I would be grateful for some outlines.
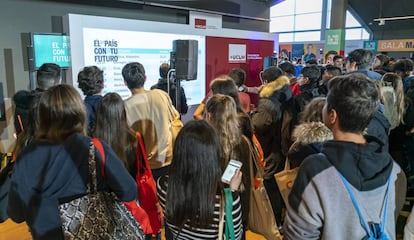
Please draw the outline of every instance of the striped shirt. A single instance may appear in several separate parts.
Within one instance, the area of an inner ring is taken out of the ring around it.
[[[218,239],[218,235],[220,216],[220,204],[221,196],[217,194],[214,210],[214,222],[208,228],[204,228],[192,227],[189,223],[185,223],[183,227],[173,225],[169,223],[167,219],[165,220],[165,224],[167,224],[173,235],[175,240],[212,239]],[[243,233],[242,216],[240,198],[238,192],[233,192],[233,208],[232,212],[235,236],[237,240],[241,240]],[[165,205],[168,183],[168,176],[157,179],[157,194],[161,205],[163,209],[165,215]]]

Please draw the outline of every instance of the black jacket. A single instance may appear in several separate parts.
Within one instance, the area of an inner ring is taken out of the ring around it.
[[[281,137],[283,109],[292,97],[292,93],[289,85],[289,81],[286,77],[282,76],[272,82],[267,84],[260,93],[260,97],[255,113],[252,118],[252,122],[254,129],[254,131],[262,147],[266,163],[264,179],[272,178],[274,173],[281,171],[284,167],[285,158],[282,153],[281,144],[283,136]]]
[[[181,114],[186,114],[188,110],[187,100],[186,97],[184,89],[181,86],[179,91],[180,97],[180,108],[177,108],[176,93],[177,88],[175,84],[170,81],[169,91],[169,95],[171,99],[174,106]],[[167,79],[159,79],[158,83],[152,86],[151,89],[160,89],[168,93],[168,88]]]

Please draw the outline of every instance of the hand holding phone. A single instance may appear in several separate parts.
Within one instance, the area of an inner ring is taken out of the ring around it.
[[[230,160],[221,178],[222,182],[229,184],[236,171],[237,170],[238,170],[241,168],[242,164],[240,161],[234,160]]]

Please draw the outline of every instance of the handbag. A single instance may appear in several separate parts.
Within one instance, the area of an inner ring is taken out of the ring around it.
[[[135,200],[128,202],[124,202],[124,204],[129,211],[130,211],[134,218],[138,221],[140,225],[143,230],[144,234],[152,234],[153,232],[149,218],[149,217],[145,210],[140,206],[138,201],[136,200]]]
[[[142,135],[138,132],[136,132],[138,143],[136,150],[137,171],[136,178],[139,199],[140,205],[145,211],[147,213],[152,230],[151,232],[146,232],[146,234],[156,234],[160,231],[161,227],[161,221],[157,206],[158,202],[156,191],[156,184],[152,174],[143,140]]]
[[[172,146],[174,146],[176,138],[177,138],[178,134],[183,127],[184,126],[181,120],[180,119],[180,115],[175,108],[171,105],[167,108],[169,108],[169,117],[170,121],[169,126],[172,139]]]
[[[97,192],[97,179],[95,155],[95,146],[100,153],[102,158],[102,162],[101,175],[105,178],[105,156],[102,144],[98,139],[94,138],[91,142],[89,152],[89,174],[90,180],[87,184],[87,195],[59,205],[60,216],[62,223],[62,228],[65,239],[131,239],[144,240],[144,234],[140,226],[122,202],[118,200],[114,193],[102,192]]]
[[[285,204],[286,206],[288,203],[288,197],[290,193],[292,187],[297,175],[298,171],[299,168],[297,167],[293,169],[290,169],[290,162],[288,158],[287,159],[286,157],[284,170],[274,174],[275,179],[282,197]],[[294,142],[290,148],[291,149],[295,148],[296,147],[298,143]]]
[[[182,122],[179,118],[175,119],[170,122],[170,130],[172,138],[172,145],[174,146],[176,138],[177,138],[178,134],[183,127],[184,126]]]
[[[275,174],[274,175],[276,181],[280,192],[282,196],[283,200],[286,205],[288,204],[288,197],[290,193],[292,187],[297,175],[298,171],[298,167],[294,168],[295,169],[290,169],[290,163],[288,159],[286,159],[285,164],[285,169]]]
[[[267,239],[277,240],[278,239],[282,239],[282,235],[280,233],[277,227],[276,222],[270,201],[267,193],[263,183],[263,169],[256,160],[252,157],[250,157],[250,174],[251,178],[250,201],[249,205],[250,207],[248,219],[248,228],[253,232],[263,235]],[[256,170],[256,174],[254,174],[254,166]]]

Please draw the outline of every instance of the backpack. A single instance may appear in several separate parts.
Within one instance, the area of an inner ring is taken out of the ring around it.
[[[385,229],[385,225],[387,220],[387,209],[389,192],[390,180],[389,176],[385,194],[384,199],[384,205],[382,209],[384,209],[382,215],[381,223],[367,222],[364,217],[355,197],[352,191],[349,183],[342,174],[338,172],[349,194],[351,199],[360,219],[360,222],[367,234],[362,240],[390,240],[386,235]]]

